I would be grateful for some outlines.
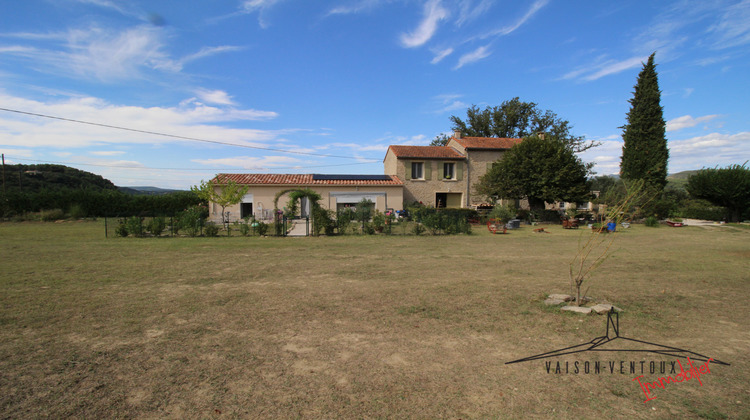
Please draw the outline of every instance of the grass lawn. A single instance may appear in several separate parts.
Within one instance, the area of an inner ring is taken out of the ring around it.
[[[547,373],[544,360],[507,365],[509,361],[585,342],[604,334],[606,316],[565,314],[542,304],[545,294],[568,292],[568,265],[580,235],[589,233],[548,226],[549,234],[534,233],[529,226],[505,235],[491,235],[482,227],[469,236],[359,236],[307,238],[104,238],[103,222],[1,223],[0,228],[0,413],[3,418],[75,417],[268,418],[526,418],[530,417],[601,418],[750,418],[750,230],[735,226],[716,227],[650,228],[637,225],[618,234],[613,253],[588,282],[590,296],[621,306],[620,334],[689,350],[727,362],[732,366],[710,365],[710,375],[655,390],[648,402],[631,372],[619,373],[619,362],[675,361],[674,357],[632,352],[574,354],[549,360],[568,364],[570,373]],[[574,362],[617,362],[615,373],[572,373]],[[654,381],[667,374],[645,372],[643,380]]]

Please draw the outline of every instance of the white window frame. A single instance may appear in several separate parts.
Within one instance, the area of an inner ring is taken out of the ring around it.
[[[424,166],[425,162],[417,162],[413,161],[412,163],[411,161],[411,179],[414,180],[424,180],[425,178],[425,170]],[[418,171],[419,175],[420,176],[415,176]],[[414,169],[418,168],[419,170],[417,171]]]
[[[456,180],[456,166],[455,162],[444,162],[443,165],[443,179],[446,180]]]

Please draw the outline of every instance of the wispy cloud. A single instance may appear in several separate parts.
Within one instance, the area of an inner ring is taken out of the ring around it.
[[[750,0],[745,0],[737,3],[726,8],[721,15],[717,23],[710,27],[709,31],[717,35],[718,39],[713,46],[718,49],[722,49],[750,44]]]
[[[441,115],[443,113],[455,111],[455,110],[468,108],[467,104],[459,100],[463,95],[455,94],[441,94],[443,95],[438,95],[433,98],[434,104],[438,109],[433,112]]]
[[[439,22],[447,18],[449,14],[448,10],[442,7],[440,0],[428,0],[424,6],[424,16],[416,29],[410,33],[405,33],[401,35],[400,40],[403,47],[410,48],[419,47],[430,40],[437,30]]]
[[[453,53],[453,48],[449,48],[441,50],[433,51],[435,55],[433,59],[431,60],[431,64],[437,64],[449,55]]]
[[[536,0],[531,6],[524,15],[515,22],[509,25],[498,28],[483,35],[479,38],[484,39],[495,36],[502,36],[507,35],[515,31],[525,24],[530,19],[545,6],[549,3],[549,0]]]
[[[647,60],[648,56],[636,56],[621,61],[611,60],[603,60],[599,62],[592,63],[564,75],[561,79],[578,79],[586,81],[592,81],[609,75],[614,74],[633,68],[637,67]]]
[[[331,9],[325,16],[336,15],[340,15],[355,14],[371,10],[384,3],[388,2],[388,0],[362,0],[351,5],[345,5],[337,6]]]
[[[671,120],[667,121],[666,126],[666,132],[677,131],[686,128],[693,127],[701,123],[709,121],[714,119],[718,117],[718,115],[714,114],[695,118],[689,115],[682,116]]]
[[[471,0],[461,0],[458,5],[459,12],[456,21],[457,26],[462,26],[467,23],[473,21],[482,16],[490,9],[493,4],[493,0],[481,0],[477,1]]]
[[[125,154],[127,152],[121,151],[93,151],[89,152],[90,155],[99,156],[117,156]]]
[[[214,90],[198,89],[195,94],[203,101],[209,103],[223,105],[234,105],[235,103],[227,93],[227,92],[220,90]]]
[[[453,69],[456,70],[468,64],[474,63],[483,59],[491,55],[491,53],[489,50],[489,45],[485,45],[480,47],[475,50],[460,57],[457,64]]]
[[[211,159],[194,159],[190,161],[209,167],[225,166],[229,168],[241,168],[247,170],[266,170],[281,167],[286,167],[300,164],[301,159],[285,156],[268,156],[262,157],[240,156],[234,156],[236,157]]]
[[[28,41],[51,41],[38,46],[13,45],[0,48],[0,54],[7,54],[30,61],[32,67],[41,72],[52,72],[69,77],[95,78],[100,81],[109,82],[141,78],[145,76],[144,71],[153,70],[172,72],[180,72],[187,63],[218,54],[241,50],[243,47],[231,46],[202,47],[198,52],[176,59],[169,56],[164,39],[167,34],[165,29],[148,25],[140,25],[120,31],[101,28],[96,26],[84,29],[73,29],[63,33],[32,34],[28,33],[5,34],[1,36],[12,37]]]

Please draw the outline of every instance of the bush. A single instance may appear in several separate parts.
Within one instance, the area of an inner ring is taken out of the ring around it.
[[[419,223],[414,223],[414,224],[412,228],[412,233],[418,236],[425,231],[425,227]]]
[[[147,226],[147,231],[154,236],[160,236],[166,228],[166,220],[162,217],[153,217],[149,222]]]
[[[60,209],[53,209],[51,210],[42,211],[41,214],[41,220],[44,221],[48,221],[46,222],[52,221],[61,220],[65,218],[65,216],[64,212]]]
[[[261,236],[265,236],[270,228],[269,224],[265,223],[261,221],[257,221],[259,222],[256,222],[255,229],[258,235]]]
[[[650,216],[645,219],[645,225],[648,227],[657,227],[659,226],[659,222],[657,218],[653,216]]]
[[[316,237],[322,233],[324,233],[327,235],[333,235],[335,227],[335,223],[333,219],[334,213],[332,210],[327,210],[320,207],[321,206],[314,206],[312,211],[313,233]]]
[[[496,205],[489,214],[488,217],[492,219],[497,219],[504,223],[506,223],[515,217],[517,210],[515,206],[511,204],[502,205]]]
[[[143,220],[141,217],[133,216],[126,220],[126,224],[128,233],[133,235],[137,237],[142,237],[144,230],[143,224]]]
[[[179,220],[180,227],[187,232],[189,236],[194,237],[199,234],[204,222],[208,215],[207,210],[200,206],[193,206],[180,213]]]
[[[363,233],[368,235],[372,235],[375,234],[376,230],[374,224],[369,222],[366,222],[363,226]]]
[[[70,206],[68,213],[71,218],[76,219],[80,219],[86,217],[86,213],[85,211],[80,204],[75,203]]]
[[[204,231],[205,235],[209,237],[217,237],[220,229],[218,225],[212,222],[209,222],[205,224]]]
[[[337,216],[337,225],[338,233],[342,235],[346,233],[350,225],[352,220],[354,220],[355,215],[353,209],[349,207],[339,209]]]
[[[237,221],[233,222],[237,225],[239,231],[242,236],[248,236],[250,233],[251,227],[250,223],[248,219],[247,218],[244,222],[244,223]]]
[[[378,210],[375,210],[375,214],[373,216],[372,221],[374,229],[376,232],[381,233],[384,231],[386,224],[386,215]]]
[[[123,237],[127,237],[129,233],[124,219],[120,219],[120,221],[116,229],[115,228],[115,233],[119,236]]]

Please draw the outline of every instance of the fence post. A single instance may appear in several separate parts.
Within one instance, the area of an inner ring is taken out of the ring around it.
[[[107,218],[105,215],[104,219],[105,229],[105,238],[108,238],[108,229]]]
[[[306,236],[310,236],[310,220],[309,216],[307,217],[306,218]]]

